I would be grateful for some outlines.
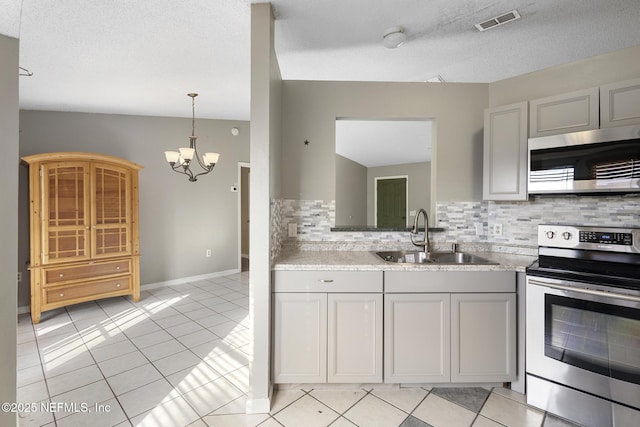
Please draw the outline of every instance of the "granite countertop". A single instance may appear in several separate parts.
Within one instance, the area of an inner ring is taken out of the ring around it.
[[[425,264],[401,264],[385,261],[380,258],[372,251],[353,251],[340,250],[336,251],[296,251],[283,253],[275,262],[272,270],[323,270],[400,271],[508,271],[525,272],[525,268],[536,260],[536,256],[510,254],[490,251],[475,252],[465,251],[467,253],[485,258],[499,264],[495,265]]]

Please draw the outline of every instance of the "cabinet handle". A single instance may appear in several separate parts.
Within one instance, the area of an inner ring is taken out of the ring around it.
[[[118,283],[117,282],[116,287],[120,288],[118,287],[121,287],[120,283]]]
[[[64,277],[64,274],[60,273],[59,276],[60,277]]]
[[[60,293],[59,295],[60,297],[64,297],[64,293]]]
[[[319,281],[322,283],[333,283],[334,280],[332,279],[320,279]]]
[[[120,268],[120,266],[116,266],[116,270],[119,270]]]

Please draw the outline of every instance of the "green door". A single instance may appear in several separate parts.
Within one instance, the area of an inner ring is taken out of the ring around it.
[[[407,178],[395,178],[393,179],[381,179],[377,180],[377,227],[406,227],[406,192]]]

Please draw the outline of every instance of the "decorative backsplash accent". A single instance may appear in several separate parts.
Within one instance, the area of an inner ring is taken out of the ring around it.
[[[437,237],[449,241],[472,242],[488,242],[492,244],[504,244],[520,246],[537,246],[537,228],[539,224],[573,224],[590,226],[637,227],[640,223],[640,195],[627,195],[623,196],[536,196],[525,202],[459,202],[437,203],[438,226],[444,228],[445,232]],[[502,236],[495,235],[490,232],[496,224],[502,225]],[[481,223],[483,227],[484,236],[476,236],[475,223]]]
[[[277,258],[282,250],[284,241],[286,238],[286,225],[283,221],[282,215],[283,209],[283,199],[271,199],[270,205],[271,225],[271,246],[270,250],[271,262]]]
[[[453,242],[472,244],[481,243],[496,248],[522,247],[531,248],[537,247],[537,225],[542,224],[575,224],[593,226],[636,227],[640,226],[640,195],[631,194],[622,196],[535,196],[525,202],[471,202],[461,201],[436,203],[438,222],[434,226],[443,228],[444,232],[431,234],[431,239],[435,246],[447,247]],[[272,242],[279,252],[283,246],[287,248],[327,250],[367,250],[371,248],[393,247],[398,248],[411,247],[408,232],[330,232],[335,219],[335,201],[309,200],[273,200],[272,205]],[[286,238],[288,223],[297,223],[297,238]],[[502,235],[496,235],[489,232],[497,224],[502,225]],[[477,237],[475,224],[481,224],[483,234]]]
[[[335,221],[335,201],[313,200],[296,200],[286,199],[282,201],[282,219],[284,228],[287,229],[289,223],[297,223],[297,239],[309,241],[322,241],[332,234],[330,230]],[[286,230],[284,235],[287,236]]]

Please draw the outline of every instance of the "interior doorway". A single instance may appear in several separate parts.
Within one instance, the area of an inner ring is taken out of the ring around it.
[[[376,227],[403,227],[408,226],[407,220],[408,212],[408,176],[395,176],[391,177],[379,177],[375,178],[375,204],[376,214],[375,212]]]
[[[249,244],[250,240],[249,235],[249,220],[250,206],[249,202],[250,190],[250,163],[238,162],[238,171],[239,195],[238,199],[239,223],[239,241],[238,245],[239,251],[239,260],[238,264],[241,271],[249,271],[250,266],[249,257]]]

